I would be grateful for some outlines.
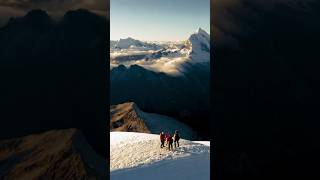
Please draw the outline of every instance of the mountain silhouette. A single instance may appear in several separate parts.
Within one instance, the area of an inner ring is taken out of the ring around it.
[[[89,144],[101,155],[106,156],[107,144],[105,140],[107,129],[105,124],[107,116],[105,108],[108,100],[108,91],[107,87],[108,75],[107,71],[108,67],[107,60],[108,39],[107,32],[109,25],[108,20],[102,17],[83,9],[68,11],[59,21],[55,21],[43,10],[32,10],[23,17],[11,18],[7,24],[0,29],[0,75],[1,79],[0,102],[0,139],[8,138],[26,135],[52,129],[71,128],[77,128],[81,130],[87,139]]]

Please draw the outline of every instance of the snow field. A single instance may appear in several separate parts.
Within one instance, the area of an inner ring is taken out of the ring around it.
[[[129,168],[140,166],[147,165],[160,161],[164,160],[177,159],[182,157],[186,157],[199,154],[210,154],[210,146],[199,143],[186,140],[182,139],[180,141],[180,147],[172,151],[168,151],[167,147],[161,149],[160,146],[159,135],[141,133],[129,132],[110,132],[110,140],[111,144],[110,155],[110,167],[111,171],[118,169]]]

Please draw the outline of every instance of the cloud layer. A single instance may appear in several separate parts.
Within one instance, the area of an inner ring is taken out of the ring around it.
[[[116,61],[112,61],[110,65],[110,67],[111,69],[120,65],[121,64],[122,64],[128,67],[132,65],[138,65],[145,68],[146,69],[157,72],[161,72],[175,76],[183,75],[182,74],[184,70],[182,65],[188,61],[188,59],[184,57],[177,57],[173,58],[167,57],[162,57],[158,59],[147,60],[143,59],[134,61],[128,61],[120,63],[119,63]]]

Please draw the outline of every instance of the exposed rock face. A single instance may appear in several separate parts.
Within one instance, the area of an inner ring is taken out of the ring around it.
[[[168,133],[174,133],[175,130],[179,130],[181,136],[186,139],[192,140],[197,138],[197,134],[190,127],[183,123],[176,120],[176,119],[166,116],[158,114],[153,113],[149,113],[141,111],[137,105],[133,102],[130,102],[111,106],[110,109],[110,119],[111,117],[110,126],[110,131],[140,132],[147,133],[158,134],[162,131]]]
[[[150,132],[143,120],[139,115],[137,112],[137,106],[132,102],[128,103],[127,103],[116,105],[114,105],[110,107],[110,115],[111,119],[110,124],[110,131],[126,131],[131,132],[129,131],[136,132],[141,132],[150,133]]]
[[[48,179],[46,180],[57,179],[106,179],[107,175],[107,161],[96,154],[86,141],[84,137],[80,131],[75,129],[68,129],[64,130],[54,130],[38,134],[18,138],[0,141],[0,179],[8,180],[15,179],[26,179],[30,180],[41,179]]]

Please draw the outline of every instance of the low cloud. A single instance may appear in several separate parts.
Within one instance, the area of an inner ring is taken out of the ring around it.
[[[136,64],[141,66],[147,69],[157,72],[161,72],[172,75],[182,75],[183,69],[182,64],[184,64],[187,60],[187,58],[180,57],[178,58],[170,58],[162,57],[162,58],[150,61],[141,60],[136,62]]]
[[[173,58],[169,57],[160,57],[162,58],[149,60],[143,59],[139,60],[122,62],[120,63],[116,61],[111,61],[110,67],[111,69],[121,64],[126,66],[127,67],[131,66],[132,65],[138,65],[146,69],[156,72],[162,72],[170,75],[177,76],[182,75],[184,70],[183,68],[183,64],[187,62],[189,59],[185,57],[177,57]]]

